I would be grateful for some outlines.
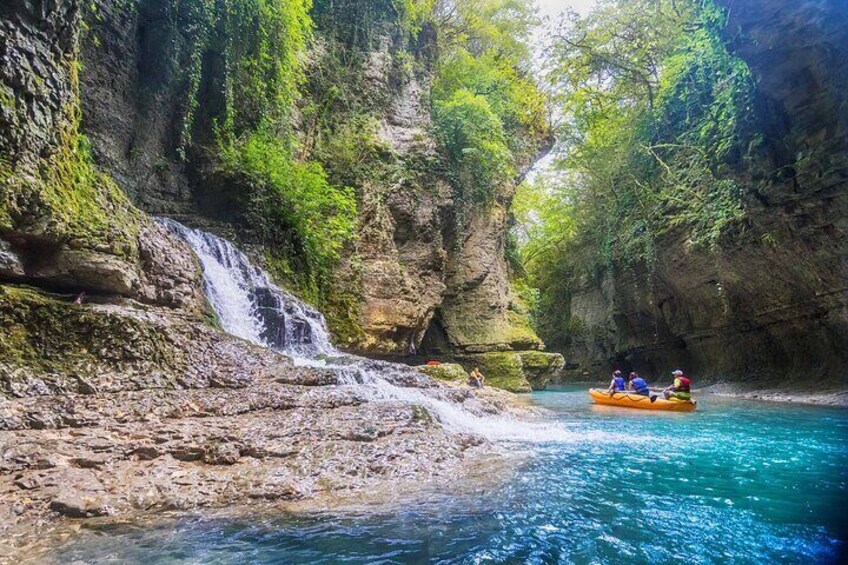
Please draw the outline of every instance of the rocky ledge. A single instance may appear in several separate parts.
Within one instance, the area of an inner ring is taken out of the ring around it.
[[[419,395],[420,403],[395,400],[376,394],[373,385],[355,383],[355,370],[296,367],[289,358],[231,337],[195,319],[180,316],[172,309],[126,301],[119,304],[78,305],[29,289],[0,286],[0,315],[7,329],[0,337],[0,350],[17,351],[17,358],[0,355],[0,531],[24,544],[35,523],[43,527],[60,518],[124,517],[172,509],[184,510],[266,503],[279,504],[374,492],[399,492],[414,485],[461,477],[468,462],[495,449],[478,435],[447,430],[427,406],[429,398],[449,402],[479,416],[511,410],[511,395],[501,391],[473,391],[466,386],[440,383],[414,369],[377,361],[358,361],[360,368],[377,371],[388,383]],[[49,332],[54,320],[61,320],[62,336]],[[30,314],[25,321],[12,318],[21,312]]]

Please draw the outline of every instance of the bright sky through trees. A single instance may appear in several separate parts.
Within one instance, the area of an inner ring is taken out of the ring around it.
[[[596,5],[598,0],[535,0],[539,11],[539,15],[544,21],[543,25],[539,27],[535,34],[535,53],[538,58],[542,57],[542,46],[545,40],[545,36],[551,25],[556,23],[564,12],[572,9],[584,17]],[[540,174],[544,175],[550,172],[549,168],[553,160],[553,155],[549,155],[538,162],[534,167],[530,175],[532,179]]]
[[[582,15],[584,15],[596,4],[596,0],[537,0],[537,4],[539,8],[539,12],[541,16],[556,16],[563,12],[569,8],[573,9]]]

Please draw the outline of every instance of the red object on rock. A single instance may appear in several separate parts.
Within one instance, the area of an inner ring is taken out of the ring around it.
[[[428,361],[426,365],[429,366],[436,366],[441,365],[441,362],[437,361]]]

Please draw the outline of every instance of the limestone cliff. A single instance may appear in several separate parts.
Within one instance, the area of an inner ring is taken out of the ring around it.
[[[363,173],[328,162],[330,175],[356,188],[361,228],[358,240],[337,268],[335,286],[345,300],[325,305],[334,332],[345,347],[359,352],[402,355],[422,349],[445,354],[511,349],[537,349],[542,345],[511,300],[504,252],[513,183],[507,184],[491,207],[466,211],[462,227],[457,222],[461,211],[431,131],[429,89],[433,71],[428,65],[428,29],[412,41],[389,24],[371,31],[367,41],[357,43],[338,32],[332,11],[316,13],[316,36],[311,51],[297,134],[305,148],[315,144],[315,127],[303,107],[322,104],[331,106],[331,130],[361,129],[374,132],[355,160],[368,164]],[[145,0],[132,10],[114,2],[100,2],[82,53],[86,71],[82,76],[83,128],[89,135],[97,162],[112,174],[142,208],[154,213],[202,216],[231,222],[225,205],[217,200],[216,186],[234,179],[221,179],[210,151],[209,124],[203,124],[204,115],[214,116],[212,88],[220,81],[214,55],[207,52],[201,82],[201,106],[187,163],[179,160],[179,127],[185,115],[185,78],[179,70],[187,54],[185,33],[167,22],[181,19],[167,1]],[[521,158],[526,171],[549,140],[528,138],[528,153]],[[329,85],[322,78],[338,72],[339,56],[352,68],[341,85]],[[342,87],[347,93],[342,101],[327,94],[330,87]],[[250,226],[238,226],[243,239],[250,241]],[[417,60],[412,71],[404,61]],[[436,339],[423,340],[428,330]]]
[[[577,336],[571,356],[582,365],[581,372],[615,363],[629,364],[653,374],[681,365],[700,377],[765,383],[780,378],[823,382],[828,386],[845,387],[844,367],[848,342],[848,238],[848,51],[848,4],[835,1],[800,2],[725,1],[730,20],[724,34],[731,47],[748,65],[756,78],[765,149],[737,175],[745,188],[746,234],[722,243],[718,251],[691,250],[687,233],[672,232],[659,242],[656,268],[617,268],[584,279],[570,301]]]
[[[9,2],[0,11],[0,167],[0,281],[24,282],[55,290],[131,297],[147,303],[202,310],[202,298],[197,282],[197,267],[188,249],[150,221],[134,207],[113,180],[95,168],[87,141],[80,133],[79,75],[80,65],[78,48],[81,23],[78,2]]]
[[[216,126],[223,120],[224,84],[233,62],[225,30],[201,25],[200,4],[158,0],[78,2],[7,2],[0,10],[0,79],[0,140],[3,207],[0,211],[0,279],[58,291],[127,298],[205,313],[194,260],[188,250],[149,220],[148,214],[172,215],[238,237],[260,261],[282,251],[262,247],[253,227],[235,214],[224,189],[237,193],[243,179],[223,172],[216,146]],[[541,348],[541,343],[510,296],[504,249],[514,182],[505,183],[490,206],[468,207],[458,202],[430,121],[430,86],[433,76],[434,29],[426,27],[413,36],[400,30],[391,13],[359,37],[346,35],[334,4],[315,2],[315,34],[307,58],[306,80],[291,123],[298,143],[310,158],[322,160],[332,180],[356,189],[360,229],[333,272],[333,296],[323,304],[339,344],[358,352],[403,355],[415,350],[447,355]],[[363,140],[350,161],[325,155],[316,141],[315,107],[325,108],[325,132],[356,131]],[[551,141],[545,135],[525,139],[519,174],[526,170]],[[363,5],[342,14],[353,19],[373,8]]]

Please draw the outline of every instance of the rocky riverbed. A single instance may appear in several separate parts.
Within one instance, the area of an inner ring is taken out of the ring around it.
[[[5,287],[3,298],[12,304],[5,312],[41,312],[25,326],[17,326],[19,340],[43,343],[38,365],[19,358],[14,364],[0,362],[0,527],[9,549],[24,547],[48,530],[69,520],[102,517],[120,519],[174,510],[286,504],[320,505],[322,499],[383,497],[461,478],[478,460],[499,450],[480,435],[439,421],[438,406],[448,406],[471,418],[520,410],[511,394],[496,390],[474,391],[463,384],[443,384],[411,368],[378,361],[356,360],[356,370],[379,374],[382,383],[419,399],[420,403],[374,391],[373,383],[356,382],[356,371],[342,364],[323,368],[296,366],[291,359],[272,350],[257,347],[169,309],[135,303],[77,306],[27,289]],[[63,320],[63,326],[80,335],[50,336],[48,313]],[[156,353],[155,364],[144,352]]]

